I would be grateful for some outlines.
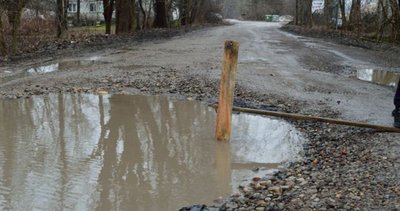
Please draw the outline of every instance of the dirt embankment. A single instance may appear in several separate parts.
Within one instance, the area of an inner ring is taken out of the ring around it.
[[[400,48],[399,43],[395,43],[381,42],[374,40],[358,37],[355,33],[339,30],[328,29],[320,28],[311,28],[303,27],[289,24],[282,27],[282,30],[290,32],[296,34],[316,38],[320,38],[324,39],[328,41],[334,42],[345,45],[350,46],[381,51],[382,50],[395,53],[400,53]]]

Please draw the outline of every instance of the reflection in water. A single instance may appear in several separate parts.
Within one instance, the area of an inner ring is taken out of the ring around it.
[[[302,138],[293,126],[283,121],[275,119],[271,119],[260,116],[243,114],[233,116],[233,131],[235,131],[232,135],[232,149],[235,153],[233,154],[235,163],[247,163],[251,162],[256,163],[280,163],[284,161],[296,159],[301,148],[301,144],[303,143]],[[265,140],[269,140],[266,145]]]
[[[173,210],[189,204],[208,203],[220,196],[225,196],[233,192],[232,187],[249,174],[249,169],[254,168],[254,163],[275,163],[289,158],[281,155],[298,153],[299,148],[282,149],[285,147],[298,146],[302,139],[287,139],[296,133],[289,125],[278,121],[254,116],[240,115],[233,119],[235,124],[232,144],[218,143],[213,138],[215,115],[212,109],[196,102],[173,101],[163,97],[127,96],[61,95],[61,94],[22,100],[8,100],[0,101],[0,210],[60,210],[64,209],[83,210]],[[274,133],[264,135],[270,126],[277,131],[282,130],[285,135],[283,139]],[[278,150],[286,150],[281,153],[273,152]],[[293,132],[284,131],[285,128]]]
[[[361,80],[366,81],[372,82],[383,85],[395,87],[398,83],[400,77],[400,73],[390,72],[382,70],[370,69],[362,69],[357,71],[357,78]]]
[[[57,62],[56,64],[52,64],[43,66],[35,67],[27,70],[27,72],[32,74],[35,73],[48,73],[53,72],[58,70],[59,66],[59,65]]]
[[[34,67],[27,70],[25,71],[31,74],[43,74],[58,71],[68,70],[73,68],[82,67],[88,66],[96,64],[105,64],[108,62],[100,61],[100,57],[94,56],[95,57],[91,57],[88,59],[84,60],[64,61],[47,65]]]

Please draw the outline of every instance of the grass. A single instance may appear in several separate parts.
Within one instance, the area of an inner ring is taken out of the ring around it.
[[[86,26],[74,27],[70,27],[68,30],[71,32],[84,32],[105,33],[106,27],[105,25],[102,25],[98,26]],[[114,34],[115,32],[115,25],[112,25],[111,28],[111,33]]]

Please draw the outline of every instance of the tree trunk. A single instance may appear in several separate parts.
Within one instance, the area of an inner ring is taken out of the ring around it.
[[[324,25],[329,28],[332,24],[333,12],[335,4],[334,0],[325,0],[324,3]]]
[[[142,27],[140,28],[144,29],[145,28],[146,20],[147,18],[145,9],[144,9],[142,0],[138,0],[138,3],[143,16]]]
[[[350,30],[352,30],[356,31],[358,35],[360,35],[361,29],[361,0],[352,0],[352,4],[350,16],[349,20],[350,24],[349,23]]]
[[[296,9],[295,14],[295,25],[299,25],[299,0],[296,0],[295,5],[295,11]]]
[[[390,4],[392,13],[392,22],[391,20],[392,26],[392,31],[391,38],[392,36],[392,41],[395,41],[400,40],[400,11],[399,13],[400,8],[398,2],[395,0],[390,0]]]
[[[103,9],[104,7],[103,15],[105,20],[106,30],[106,34],[111,34],[112,14],[113,16],[114,4],[115,0],[103,0]]]
[[[148,7],[147,17],[146,24],[146,28],[151,28],[150,18],[151,16],[151,12],[153,9],[154,4],[154,0],[150,0]]]
[[[300,10],[299,19],[300,25],[303,25],[308,27],[312,27],[313,23],[312,14],[312,0],[299,0],[300,4],[299,5],[299,12]]]
[[[17,39],[19,24],[20,26],[20,20],[22,11],[25,5],[25,0],[17,0],[13,2],[11,4],[11,2],[6,6],[8,6],[7,11],[9,22],[11,26],[12,41],[11,44],[11,53],[13,56],[16,52],[17,46],[18,37]]]
[[[56,10],[57,16],[57,36],[58,38],[63,37],[67,29],[67,6],[68,0],[57,0],[57,12]]]
[[[189,21],[188,16],[190,7],[189,6],[189,0],[180,0],[179,11],[180,9],[180,24],[183,25],[188,25],[189,23]]]
[[[76,19],[77,25],[80,26],[81,24],[80,18],[80,14],[81,8],[80,9],[81,0],[77,0],[77,6]]]
[[[339,5],[342,21],[342,28],[346,28],[347,26],[347,20],[345,11],[346,9],[346,0],[339,0]]]
[[[3,24],[1,16],[0,17],[0,50],[1,56],[6,56],[7,54],[7,50],[5,41],[3,31]],[[0,10],[0,14],[3,14],[3,10]]]
[[[135,18],[134,13],[135,9],[134,4],[134,0],[117,0],[116,3],[116,34],[128,33],[133,31],[134,26],[134,22]]]
[[[158,28],[165,28],[168,26],[167,19],[167,14],[165,0],[155,0],[154,10],[155,14],[155,19],[153,25],[153,27]]]

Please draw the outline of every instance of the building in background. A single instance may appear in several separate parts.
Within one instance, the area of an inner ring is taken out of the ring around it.
[[[91,25],[95,24],[99,22],[104,22],[104,18],[103,13],[104,10],[103,5],[103,1],[101,0],[80,0],[80,13],[79,20],[80,24],[85,25]],[[68,11],[68,16],[69,20],[75,23],[78,21],[77,18],[78,6],[77,4],[78,0],[69,0]]]

